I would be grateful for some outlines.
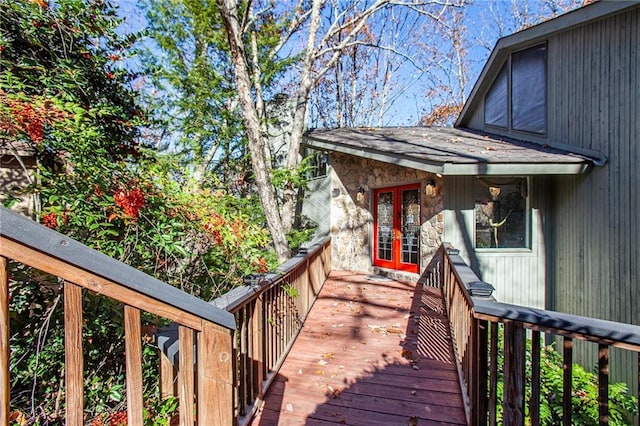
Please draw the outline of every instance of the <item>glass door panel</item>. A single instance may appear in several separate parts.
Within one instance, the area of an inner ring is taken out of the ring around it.
[[[393,192],[383,192],[378,194],[377,201],[377,216],[378,220],[376,224],[377,232],[377,258],[383,260],[392,261],[393,259],[392,255],[394,220],[394,214],[393,210],[394,201]]]
[[[374,265],[386,268],[414,272],[418,273],[419,259],[420,227],[420,184],[374,190]]]
[[[401,258],[402,263],[418,265],[419,249],[420,227],[419,222],[420,214],[419,189],[402,190],[402,215],[401,219],[402,235]]]

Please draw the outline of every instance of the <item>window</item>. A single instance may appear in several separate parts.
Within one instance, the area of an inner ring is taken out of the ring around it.
[[[545,67],[546,57],[546,46],[543,45],[512,54],[512,90],[511,94],[512,110],[512,129],[537,133],[545,133],[546,127],[546,71]]]
[[[498,75],[487,95],[485,101],[485,123],[491,125],[506,128],[508,127],[508,101],[507,103],[508,95],[507,91],[508,87],[507,68],[505,64]]]
[[[323,177],[327,175],[328,154],[326,152],[309,149],[306,154],[305,160],[304,160],[307,166],[307,178],[311,179]]]
[[[485,97],[485,124],[520,131],[542,134],[546,133],[546,45],[540,45],[525,50],[513,53],[499,73]]]
[[[475,248],[528,248],[529,223],[528,206],[528,179],[524,177],[492,178],[477,178],[475,185]]]

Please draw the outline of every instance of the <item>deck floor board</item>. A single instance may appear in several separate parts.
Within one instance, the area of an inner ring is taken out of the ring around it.
[[[366,275],[347,272],[333,272],[324,286],[300,334],[266,396],[264,403],[251,423],[255,426],[288,425],[397,425],[466,424],[457,371],[454,360],[448,323],[444,312],[440,290],[405,282],[368,280]]]

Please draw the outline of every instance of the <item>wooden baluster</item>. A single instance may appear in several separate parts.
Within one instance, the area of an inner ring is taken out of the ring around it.
[[[140,310],[131,306],[125,305],[124,310],[125,336],[126,370],[127,417],[129,425],[139,425],[143,424],[143,391],[142,368],[142,351]]]
[[[84,394],[83,387],[83,345],[82,326],[83,322],[82,301],[82,287],[69,282],[64,282],[64,313],[65,335],[65,374],[66,396],[66,424],[69,426],[80,426],[84,424],[83,414],[83,398]]]
[[[0,394],[0,424],[9,425],[10,407],[10,376],[9,372],[10,342],[9,305],[8,263],[6,257],[0,257]]]
[[[490,327],[490,354],[489,399],[489,424],[492,426],[496,425],[497,419],[497,392],[498,370],[498,323],[491,322]]]
[[[599,417],[599,425],[607,425],[609,416],[608,407],[609,367],[609,349],[607,344],[599,344],[599,357],[598,364],[599,368],[598,379],[598,395]]]
[[[531,370],[532,368],[531,399],[530,403],[531,423],[534,426],[540,425],[540,370],[541,348],[541,339],[540,332],[535,329],[532,333],[532,352],[531,357],[532,363]]]
[[[505,322],[504,354],[504,395],[503,410],[504,424],[513,425],[524,425],[524,383],[525,379],[524,364],[524,355],[525,347],[524,330],[521,323]]]
[[[563,368],[564,372],[563,377],[563,424],[566,426],[571,426],[572,410],[572,351],[573,343],[572,339],[568,337],[564,337],[563,344]]]
[[[239,399],[238,403],[241,417],[246,414],[246,408],[250,391],[251,384],[249,382],[250,376],[250,372],[248,348],[248,323],[251,319],[246,317],[246,306],[241,310],[241,314],[237,321],[239,340],[234,338],[234,344],[238,344],[238,348],[237,350],[240,355],[239,357],[234,357],[239,363],[237,370],[240,376],[238,386],[239,384]]]
[[[488,373],[488,332],[489,322],[477,320],[477,325],[478,329],[477,336],[478,340],[477,345],[478,350],[477,359],[476,368],[473,374],[477,383],[477,387],[475,391],[477,400],[476,409],[476,424],[481,425],[486,425],[487,421],[488,405],[487,383]]]
[[[159,351],[160,365],[160,380],[159,378],[161,400],[167,398],[176,396],[175,381],[176,374],[176,370],[173,364],[169,358],[161,351]]]
[[[232,335],[228,330],[211,323],[204,323],[202,330],[198,335],[197,348],[197,385],[198,389],[197,414],[198,426],[221,425],[219,426],[232,425],[234,420],[233,409],[233,383],[231,351],[232,345]]]
[[[254,377],[254,394],[259,398],[263,398],[263,391],[262,386],[265,376],[264,360],[265,354],[265,343],[263,303],[264,294],[256,298],[253,308],[253,313],[251,318],[252,338],[252,354]]]
[[[194,343],[193,330],[187,327],[179,326],[179,365],[178,369],[179,373],[178,378],[179,398],[180,426],[192,426],[194,422]],[[200,400],[205,395],[199,393],[198,396]]]

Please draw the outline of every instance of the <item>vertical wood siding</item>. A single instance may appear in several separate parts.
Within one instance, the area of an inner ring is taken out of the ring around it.
[[[547,178],[534,177],[530,178],[531,222],[531,248],[526,250],[511,250],[507,249],[495,250],[474,250],[474,197],[473,193],[474,177],[451,177],[445,177],[445,193],[444,197],[445,215],[445,226],[444,241],[452,243],[454,247],[459,248],[462,256],[481,279],[494,285],[496,289],[495,297],[502,302],[542,308],[547,308],[547,295],[545,291],[546,277],[545,267],[546,233],[544,229],[544,216],[547,212],[545,200],[547,187]]]
[[[580,147],[597,150],[607,156],[608,163],[585,176],[555,178],[553,222],[554,272],[554,309],[572,313],[640,325],[640,251],[638,241],[640,237],[640,157],[639,153],[640,137],[640,56],[637,49],[640,44],[640,7],[631,11],[560,34],[549,41],[549,138]],[[636,375],[636,371],[614,372],[613,376]],[[613,353],[612,364],[616,364],[618,355]]]

